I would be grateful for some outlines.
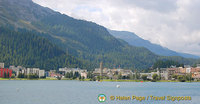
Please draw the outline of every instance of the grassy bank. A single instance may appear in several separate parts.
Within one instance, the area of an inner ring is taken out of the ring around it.
[[[0,80],[57,80],[57,78],[53,78],[47,77],[49,78],[43,78],[41,79],[37,78],[39,79],[34,79],[22,78],[0,78]]]
[[[123,79],[125,80],[119,79],[115,80],[111,79],[104,79],[99,82],[105,81],[103,82],[152,82],[148,80],[127,80]],[[47,77],[48,78],[38,79],[34,79],[20,78],[0,78],[0,80],[59,80],[57,78]],[[180,82],[177,80],[157,80],[159,81],[155,81],[158,82]],[[78,80],[80,79],[72,79],[66,78],[62,78],[62,80]],[[91,81],[91,79],[83,79],[85,80],[79,80],[81,81]],[[191,82],[195,82],[200,82],[200,81],[191,81]],[[185,82],[190,82],[189,80]]]
[[[101,81],[112,82],[139,82],[144,81],[142,82],[147,82],[149,81],[137,80],[123,80],[119,79],[115,80],[108,79],[104,79]]]
[[[117,82],[151,82],[153,81],[145,80],[116,80],[104,79],[103,81]],[[177,80],[157,80],[159,81],[155,81],[158,82],[181,82]],[[184,81],[187,82],[200,82],[200,81]]]

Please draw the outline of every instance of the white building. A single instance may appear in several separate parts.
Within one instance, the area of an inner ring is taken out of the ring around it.
[[[27,68],[27,74],[26,72],[27,75],[31,74],[35,74],[39,76],[39,78],[45,76],[45,70],[41,70],[38,68]]]
[[[39,70],[39,78],[42,77],[46,76],[45,75],[45,70]]]
[[[14,66],[9,66],[9,69],[13,69],[11,70],[15,72],[19,71],[19,68]]]
[[[18,67],[12,66],[11,66],[8,68],[13,70],[12,71],[16,72],[16,76],[20,75],[19,74],[19,73],[26,74],[27,72],[26,68],[21,66],[16,66]]]
[[[77,72],[80,73],[87,72],[87,70],[86,69],[74,68],[70,68],[64,67],[66,68],[59,68],[59,71],[65,72],[65,73],[69,72],[73,72],[73,73]]]
[[[190,73],[191,71],[191,66],[190,68],[186,68],[186,73]]]
[[[87,72],[82,72],[81,75],[81,77],[87,78]]]
[[[163,70],[161,74],[161,78],[167,80],[168,80],[168,71],[167,70]]]
[[[27,68],[27,74],[26,72],[27,75],[31,74],[35,74],[39,75],[39,70],[41,69],[37,68]]]
[[[4,63],[0,63],[0,68],[4,68]]]

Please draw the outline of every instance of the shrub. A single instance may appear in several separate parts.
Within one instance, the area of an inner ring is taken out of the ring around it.
[[[180,82],[185,82],[186,81],[185,76],[181,75],[180,75],[177,77]]]

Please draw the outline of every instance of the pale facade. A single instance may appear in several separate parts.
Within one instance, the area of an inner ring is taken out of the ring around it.
[[[4,63],[0,63],[0,68],[4,68]]]

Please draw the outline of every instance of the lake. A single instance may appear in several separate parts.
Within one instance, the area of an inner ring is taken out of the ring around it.
[[[159,104],[178,104],[176,103],[185,104],[199,104],[200,100],[200,83],[195,83],[161,82],[142,82],[144,83],[138,82],[100,82],[80,81],[58,80],[25,80],[23,81],[19,80],[13,81],[15,80],[9,80],[5,81],[0,81],[0,104],[100,104],[97,98],[100,93],[106,95],[106,101],[101,103],[102,104]],[[146,97],[151,95],[160,97],[165,96],[191,96],[192,100],[182,101],[169,101],[165,99],[160,101],[152,100],[136,101],[138,100],[111,100],[109,96],[129,96],[132,98],[133,95],[138,96],[142,96]],[[119,88],[115,87],[119,84]]]

